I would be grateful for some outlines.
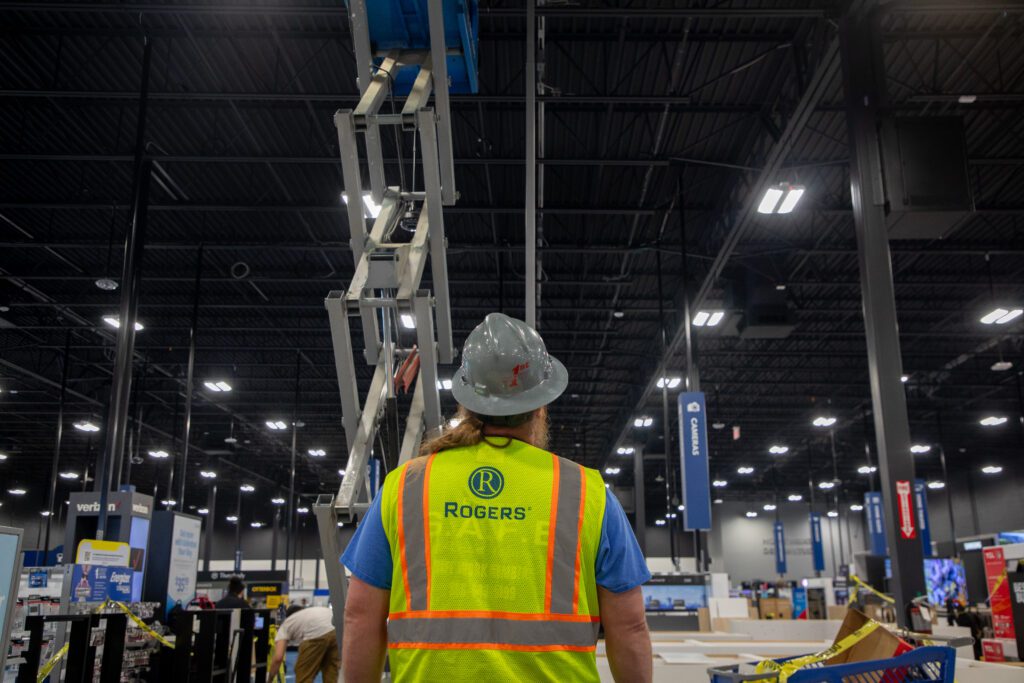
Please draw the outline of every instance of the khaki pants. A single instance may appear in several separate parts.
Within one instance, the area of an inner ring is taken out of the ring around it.
[[[312,683],[317,673],[322,673],[323,683],[337,683],[339,672],[339,656],[336,638],[336,632],[333,630],[320,637],[302,642],[299,647],[299,654],[294,666],[296,683]]]

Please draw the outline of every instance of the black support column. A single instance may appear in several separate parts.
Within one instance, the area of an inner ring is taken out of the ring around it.
[[[910,444],[908,416],[905,396],[901,381],[902,365],[895,302],[891,258],[884,206],[879,139],[879,126],[887,106],[878,3],[868,2],[860,9],[845,16],[840,23],[840,40],[850,148],[850,176],[853,214],[858,247],[870,386],[879,461],[881,489],[885,508],[886,535],[892,567],[892,592],[896,602],[897,621],[902,626],[908,626],[907,604],[925,591],[922,544],[919,537],[905,538],[900,529],[900,513],[896,482],[908,482],[912,488],[915,476]]]

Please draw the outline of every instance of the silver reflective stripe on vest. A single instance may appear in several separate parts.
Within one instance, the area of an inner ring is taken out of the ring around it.
[[[463,644],[496,643],[511,645],[536,646],[565,646],[577,648],[595,646],[598,634],[599,623],[532,620],[523,621],[473,617],[469,618],[408,618],[389,620],[388,625],[388,635],[390,643]]]
[[[424,487],[424,479],[427,457],[413,459],[406,467],[403,496],[402,519],[404,530],[406,565],[408,584],[409,610],[428,610],[427,592],[428,588],[427,565],[425,550],[423,511]]]
[[[559,457],[559,481],[553,564],[551,574],[551,599],[550,612],[558,614],[574,614],[573,603],[575,584],[575,569],[577,552],[579,544],[579,511],[581,498],[582,468],[577,464]]]

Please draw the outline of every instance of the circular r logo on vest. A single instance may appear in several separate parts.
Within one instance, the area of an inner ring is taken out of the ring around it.
[[[493,467],[486,466],[475,469],[471,474],[468,481],[469,487],[473,494],[480,498],[487,499],[491,499],[496,497],[502,492],[504,485],[504,476],[500,471]]]

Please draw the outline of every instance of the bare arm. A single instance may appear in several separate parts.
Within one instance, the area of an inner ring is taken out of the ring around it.
[[[342,661],[345,683],[377,683],[381,680],[387,648],[387,621],[390,591],[379,589],[364,582],[353,576],[350,580],[345,608]]]
[[[275,641],[274,648],[274,654],[267,673],[268,680],[275,680],[277,676],[280,667],[286,656],[288,641],[284,640]]]
[[[647,626],[644,605],[640,587],[621,593],[614,593],[598,586],[599,606],[606,639],[606,651],[612,673],[616,683],[651,683],[653,675],[653,658],[650,637]]]

